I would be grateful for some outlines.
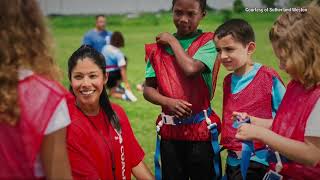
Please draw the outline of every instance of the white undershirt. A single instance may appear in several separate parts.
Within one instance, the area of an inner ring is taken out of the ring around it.
[[[56,109],[56,110],[53,114],[45,131],[45,135],[51,134],[52,133],[63,128],[64,128],[70,124],[70,118],[68,108],[66,103],[66,99],[63,99],[59,104]],[[38,154],[36,158],[35,164],[34,167],[35,172],[35,176],[40,177],[44,176],[44,175],[40,159],[40,154]]]
[[[313,109],[308,118],[305,130],[305,134],[303,135],[307,136],[316,137],[320,137],[320,99],[318,99]]]
[[[64,128],[69,125],[71,121],[70,118],[68,109],[67,105],[66,100],[64,97],[59,103],[49,122],[44,134],[47,135],[52,133],[60,129]],[[44,175],[44,171],[43,171],[40,159],[40,154],[38,154],[34,165],[35,176],[39,177],[43,177]],[[29,76],[30,76],[34,73],[30,70],[24,69],[23,70],[19,70],[19,80],[22,80]]]

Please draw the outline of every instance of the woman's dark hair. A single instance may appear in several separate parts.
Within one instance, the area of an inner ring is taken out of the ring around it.
[[[104,56],[92,47],[88,45],[83,45],[75,51],[71,56],[68,61],[68,77],[71,82],[71,73],[74,68],[77,64],[77,62],[86,58],[90,58],[101,70],[103,73],[103,75],[106,75],[106,68],[105,70],[106,65],[105,61]],[[102,108],[107,115],[110,122],[114,129],[115,129],[119,132],[121,132],[121,128],[118,117],[112,108],[107,94],[105,84],[102,91],[102,92],[100,96],[99,103]],[[70,91],[73,93],[71,86],[70,87]]]
[[[204,12],[205,12],[207,7],[207,3],[206,0],[195,0],[199,2],[201,11]],[[172,3],[172,10],[174,6],[177,0],[173,0]]]
[[[117,31],[116,31],[114,32],[113,32],[110,40],[110,44],[116,47],[121,48],[119,47],[124,47],[125,41],[124,43],[124,38],[121,32]]]

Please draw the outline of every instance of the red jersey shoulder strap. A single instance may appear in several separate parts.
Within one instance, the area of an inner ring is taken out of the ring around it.
[[[211,40],[213,41],[214,34],[211,32],[204,32],[206,33],[202,33],[199,37],[194,40],[188,49],[188,53],[191,57],[192,56],[197,52],[200,47],[204,45]]]
[[[151,43],[153,44],[145,44],[145,62],[147,62],[150,57],[154,54],[158,47],[159,46],[155,43]]]
[[[211,40],[213,40],[214,34],[211,32],[204,32],[206,33],[202,33],[199,37],[194,40],[188,49],[188,54],[191,56],[193,56],[197,51],[200,47],[204,45]],[[159,47],[161,46],[156,43],[152,43],[150,44],[146,44],[145,47],[145,60],[146,62]]]

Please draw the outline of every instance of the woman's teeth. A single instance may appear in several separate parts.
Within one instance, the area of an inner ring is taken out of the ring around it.
[[[89,95],[93,93],[95,91],[91,90],[89,91],[80,91],[81,94],[85,95]]]

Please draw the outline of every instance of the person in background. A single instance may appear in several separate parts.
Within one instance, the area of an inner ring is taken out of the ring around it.
[[[112,33],[111,31],[106,30],[106,26],[107,20],[105,16],[105,15],[100,14],[95,17],[96,22],[95,27],[95,28],[89,31],[84,35],[82,44],[84,44],[89,45],[93,47],[99,52],[101,52],[103,47],[107,44],[109,44]]]
[[[117,31],[116,31],[112,33],[110,44],[107,45],[103,47],[102,52],[105,58],[106,64],[106,70],[108,74],[108,77],[107,88],[110,89],[109,94],[110,96],[115,98],[122,99],[130,101],[136,101],[137,99],[132,93],[130,85],[128,81],[127,72],[127,60],[123,53],[121,52],[120,48],[123,48],[125,44],[124,38],[121,32]],[[122,86],[123,83],[123,88]]]
[[[52,42],[46,26],[43,15],[36,0],[0,0],[0,7],[0,83],[0,179],[72,179],[66,148],[66,128],[70,123],[70,118],[66,102],[66,97],[70,93],[54,80],[58,80],[59,75],[59,71],[51,53],[51,48]]]
[[[137,84],[136,87],[137,90],[143,92],[145,84],[144,80],[143,82]]]

